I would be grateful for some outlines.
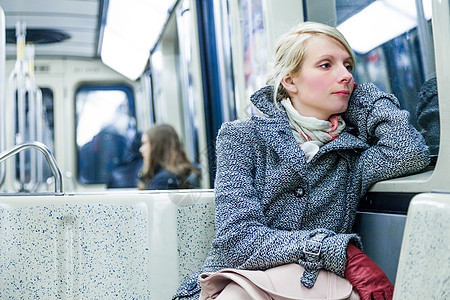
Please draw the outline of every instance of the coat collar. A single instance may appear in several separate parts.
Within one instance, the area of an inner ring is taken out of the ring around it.
[[[337,151],[342,153],[343,150],[352,150],[357,152],[365,150],[369,148],[369,145],[363,141],[359,139],[347,131],[345,131],[339,135],[339,137],[332,141],[327,143],[320,148],[318,153],[316,154],[317,158],[323,155],[332,151]]]
[[[287,117],[271,118],[255,116],[253,118],[257,132],[261,138],[265,141],[267,146],[275,151],[283,162],[284,163],[289,165],[299,173],[300,175],[305,176],[305,172],[306,158],[304,153],[301,149],[300,145],[294,137],[288,122]],[[339,137],[321,147],[319,151],[316,155],[317,158],[327,153],[334,151],[352,150],[356,151],[360,150],[362,151],[367,149],[370,146],[347,131],[345,131],[338,136]]]
[[[253,116],[252,119],[255,125],[257,134],[265,141],[266,146],[274,151],[279,157],[283,164],[289,165],[292,168],[301,176],[305,176],[305,170],[304,166],[306,163],[306,158],[299,144],[295,139],[289,127],[287,117],[270,118],[258,116]]]
[[[289,121],[285,109],[282,105],[276,106],[273,101],[274,87],[268,85],[256,91],[250,98],[251,102],[268,118],[261,118],[266,122],[268,122],[267,125],[260,125],[263,126],[272,127],[278,130],[282,129],[284,131],[289,130]],[[350,124],[347,123],[347,127],[340,137],[333,141],[324,145],[325,148],[330,148],[330,150],[339,149],[353,149],[355,148],[366,149],[368,145],[350,133],[353,129]],[[260,130],[264,130],[266,128],[259,128]],[[292,134],[289,135],[294,138]]]
[[[266,141],[266,145],[275,151],[283,162],[291,166],[300,176],[306,176],[306,158],[299,144],[295,139],[289,126],[289,122],[283,106],[276,107],[273,101],[273,86],[266,86],[254,93],[251,97],[252,103],[266,116],[252,116],[255,123],[256,129],[261,138]],[[349,126],[338,138],[322,146],[317,155],[317,158],[331,151],[338,151],[351,149],[354,150],[364,150],[368,148],[368,145],[350,133]]]
[[[281,105],[276,106],[273,100],[274,89],[273,86],[265,86],[254,93],[250,98],[251,102],[253,103],[255,107],[265,115],[269,117],[277,117],[286,116],[285,108]]]

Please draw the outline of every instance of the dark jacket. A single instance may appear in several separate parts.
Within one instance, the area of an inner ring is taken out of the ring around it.
[[[147,187],[147,190],[167,190],[172,189],[195,188],[199,188],[199,181],[197,177],[192,173],[188,178],[184,179],[184,183],[182,178],[172,173],[164,168],[160,167],[157,171],[155,175],[152,179]]]
[[[437,78],[431,78],[422,87],[418,95],[417,116],[417,121],[420,128],[419,129],[430,149],[430,154],[436,156],[437,156],[439,151],[440,133],[439,108],[437,85]]]
[[[138,176],[143,164],[143,159],[139,151],[141,144],[142,132],[136,132],[135,136],[127,146],[124,155],[125,158],[123,163],[112,171],[108,180],[107,184],[107,188],[133,188],[137,187],[139,179]]]
[[[318,268],[323,268],[344,277],[347,244],[351,241],[360,247],[360,238],[351,232],[359,199],[364,195],[371,185],[378,181],[419,171],[428,164],[428,149],[421,135],[408,123],[409,113],[399,109],[399,103],[394,96],[381,91],[372,84],[362,84],[355,90],[350,100],[348,109],[344,116],[348,125],[345,131],[336,139],[324,145],[309,163],[290,129],[286,113],[280,104],[280,110],[272,103],[273,87],[265,87],[255,93],[250,99],[266,117],[254,116],[248,119],[223,124],[217,138],[217,166],[215,186],[216,220],[216,235],[209,254],[202,268],[184,281],[175,296],[184,299],[198,299],[200,289],[197,276],[202,272],[213,272],[225,268],[233,268],[263,270],[288,263],[298,263],[306,268],[301,281],[307,285],[313,285]]]

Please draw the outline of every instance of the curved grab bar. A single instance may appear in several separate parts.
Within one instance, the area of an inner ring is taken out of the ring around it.
[[[62,195],[63,193],[62,175],[54,157],[50,149],[46,145],[42,143],[37,141],[31,142],[25,142],[17,145],[11,149],[4,151],[0,153],[0,163],[12,156],[13,156],[23,150],[30,148],[34,148],[39,150],[45,157],[48,163],[55,178],[55,194]]]

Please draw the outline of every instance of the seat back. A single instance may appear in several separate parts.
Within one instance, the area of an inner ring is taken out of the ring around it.
[[[417,195],[413,198],[410,204],[401,249],[394,293],[394,299],[450,299],[450,194],[438,193],[425,193]]]

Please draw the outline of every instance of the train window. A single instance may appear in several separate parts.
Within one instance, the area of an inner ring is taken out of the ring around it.
[[[437,156],[439,145],[439,116],[431,17],[431,0],[360,0],[356,1],[342,0],[336,0],[336,16],[338,29],[346,36],[357,57],[355,77],[355,82],[373,82],[382,89],[395,95],[399,100],[402,107],[410,112],[412,124],[421,132],[430,147],[433,163]]]
[[[133,139],[136,132],[135,112],[133,91],[129,86],[121,85],[100,86],[86,85],[80,87],[76,94],[76,140],[78,155],[78,179],[81,184],[106,184],[113,169],[123,164],[125,160],[124,154],[126,153],[125,148]]]

